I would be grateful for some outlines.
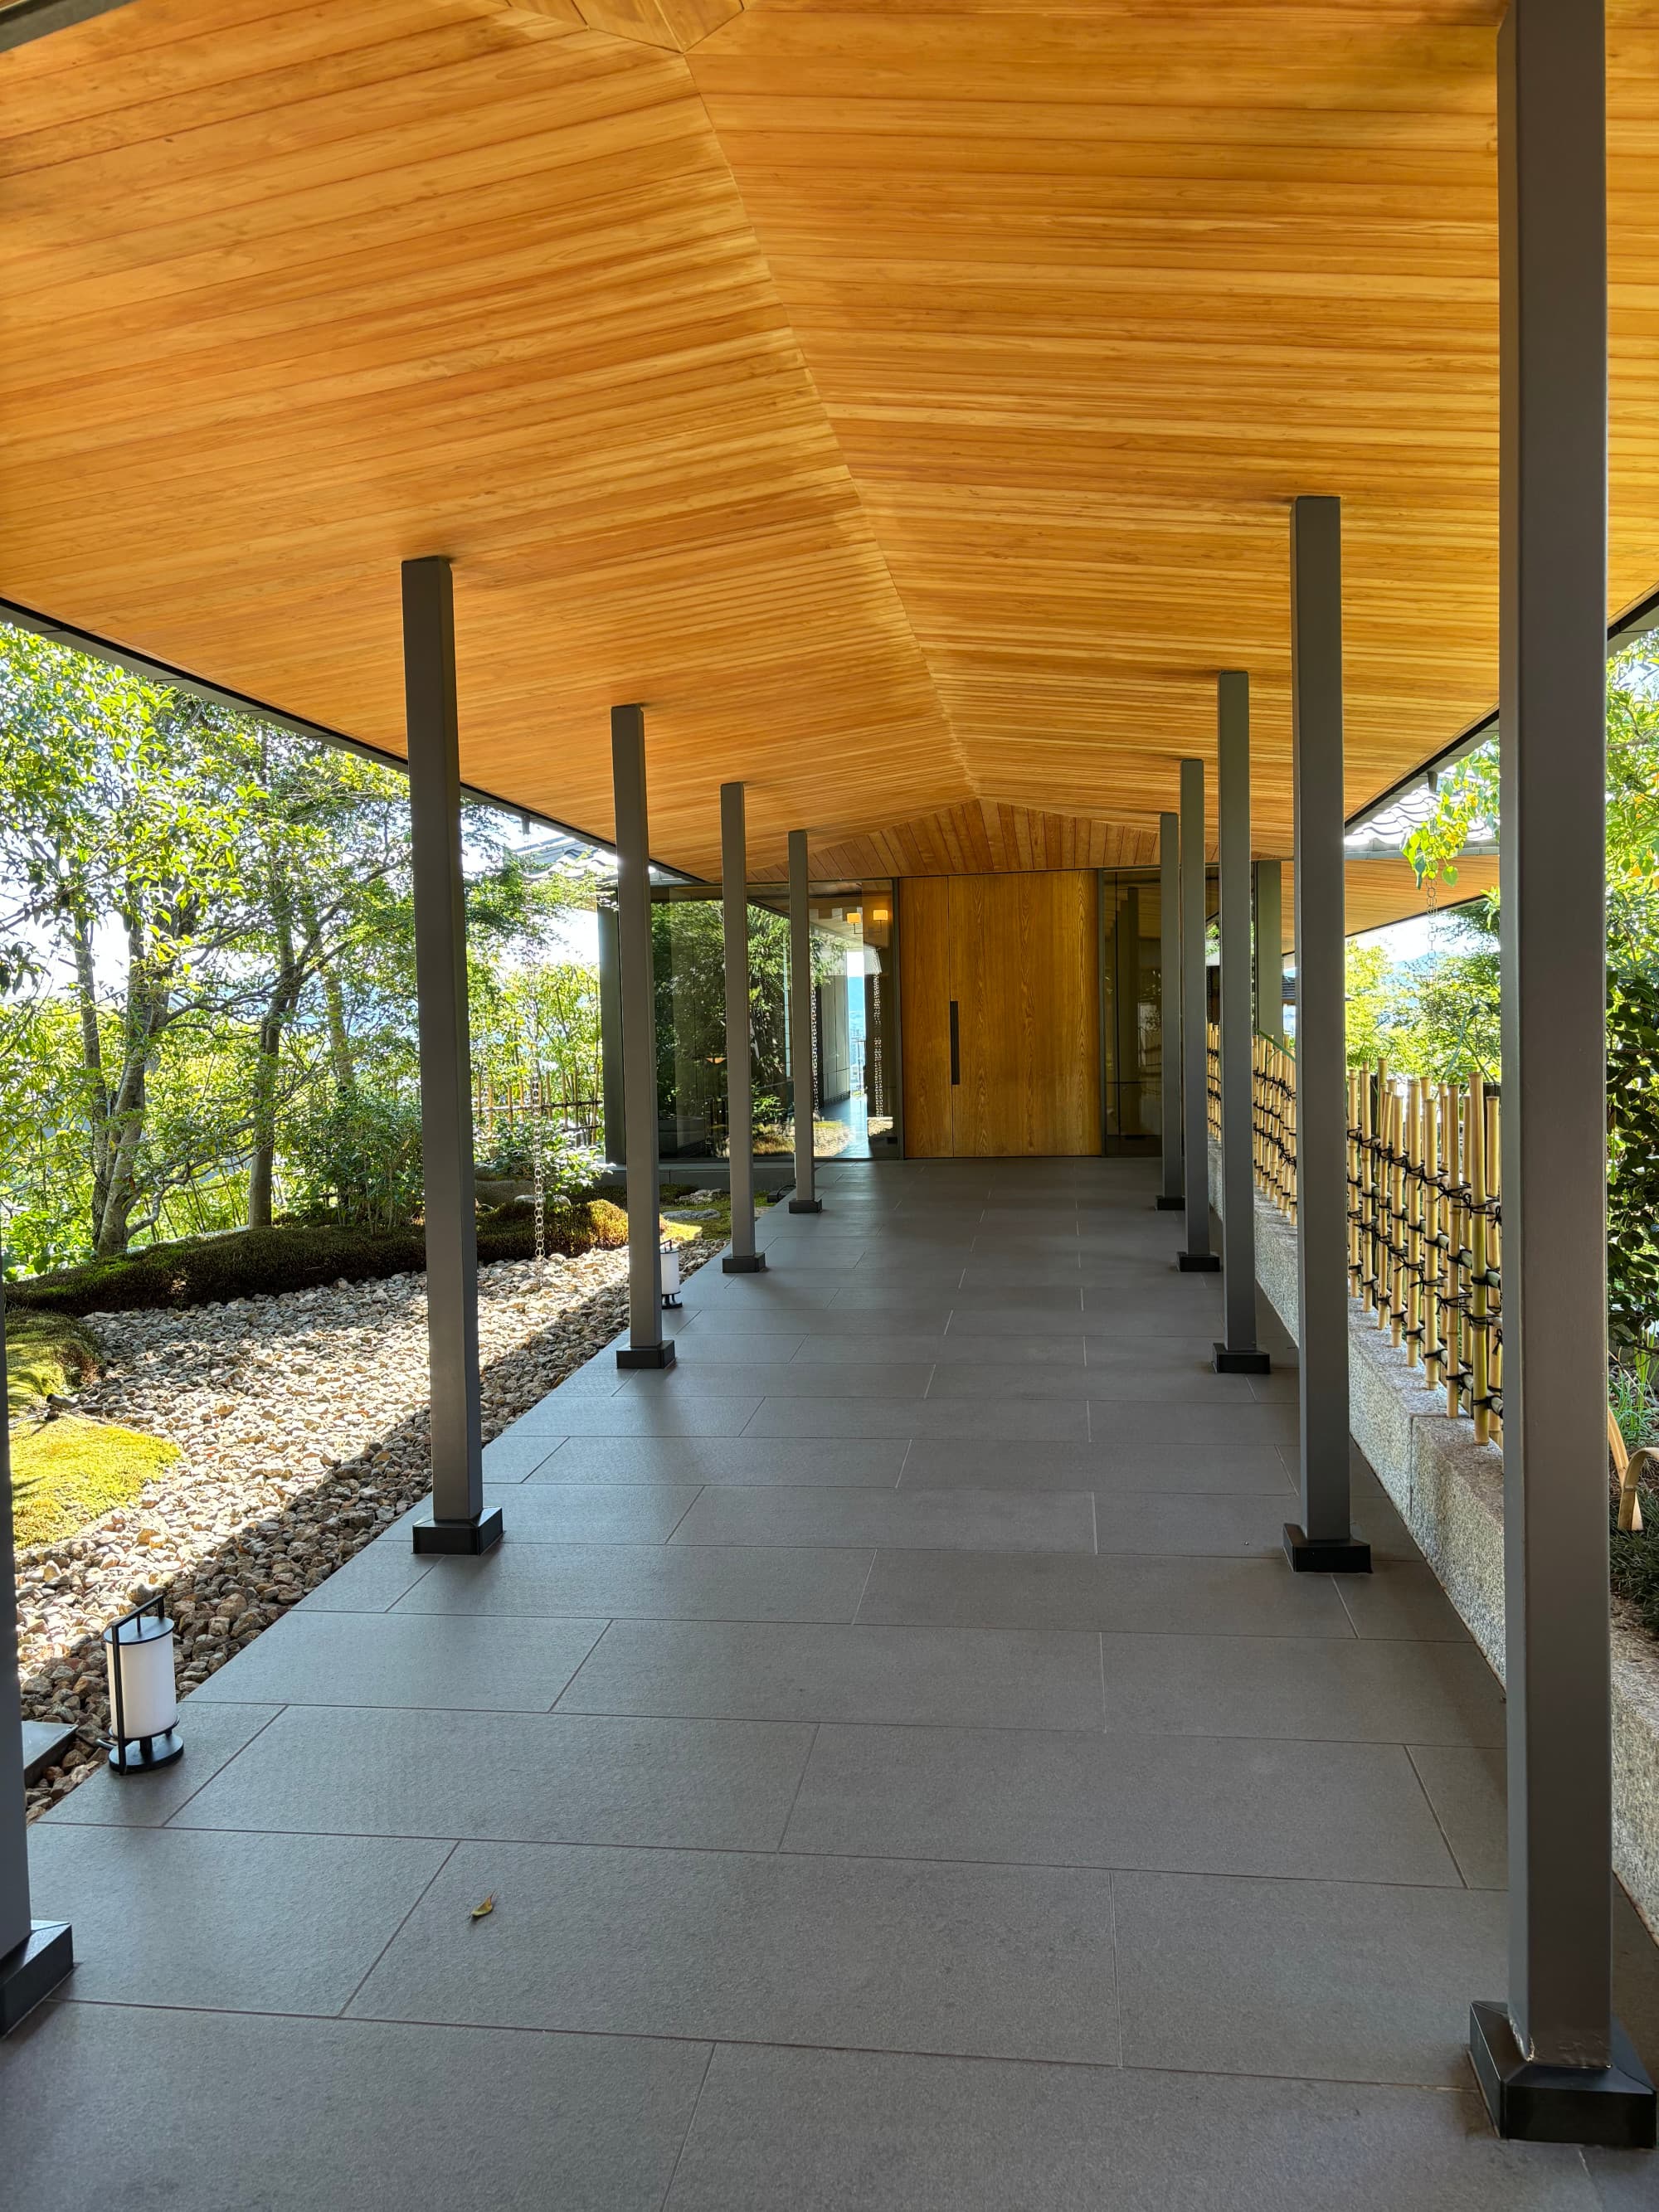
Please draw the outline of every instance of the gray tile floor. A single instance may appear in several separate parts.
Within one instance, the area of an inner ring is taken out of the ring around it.
[[[1065,1161],[829,1168],[822,1217],[767,1219],[768,1273],[690,1283],[671,1373],[622,1375],[604,1354],[489,1447],[486,1477],[508,1533],[488,1560],[416,1562],[399,1525],[215,1677],[185,1709],[185,1760],[144,1782],[88,1784],[31,1832],[37,1911],[74,1920],[81,1962],[70,1988],[0,2051],[0,2207],[84,2212],[110,2198],[201,2212],[228,2205],[406,2212],[427,2206],[685,2212],[1610,2212],[1659,2204],[1659,2164],[1499,2144],[1486,2129],[1462,2051],[1468,2001],[1504,1987],[1501,1696],[1369,1473],[1356,1470],[1356,1513],[1380,1561],[1365,1583],[1290,1577],[1276,1547],[1293,1499],[1290,1346],[1266,1317],[1277,1373],[1259,1384],[1209,1372],[1219,1286],[1173,1267],[1181,1220],[1156,1213],[1145,1165]],[[1659,1952],[1620,1899],[1620,2006],[1651,2062],[1659,2058]]]

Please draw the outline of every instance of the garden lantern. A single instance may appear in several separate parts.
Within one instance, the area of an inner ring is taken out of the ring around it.
[[[664,1309],[678,1310],[681,1303],[678,1294],[680,1285],[680,1272],[678,1247],[671,1241],[664,1239],[659,1246],[662,1303]]]
[[[183,1746],[176,1728],[178,1709],[174,1676],[174,1626],[164,1614],[164,1599],[158,1594],[119,1619],[105,1631],[112,1735],[108,1763],[117,1774],[135,1774],[170,1764],[182,1754]]]

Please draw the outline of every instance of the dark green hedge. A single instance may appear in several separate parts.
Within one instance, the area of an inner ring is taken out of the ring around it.
[[[27,1279],[8,1287],[7,1305],[15,1310],[73,1315],[151,1308],[182,1308],[349,1281],[377,1279],[425,1267],[424,1237],[419,1230],[376,1231],[285,1224],[144,1248],[126,1255]],[[626,1243],[627,1216],[605,1200],[548,1209],[548,1249],[569,1255]],[[533,1255],[533,1222],[527,1209],[508,1207],[480,1218],[477,1247],[481,1263],[528,1258]]]

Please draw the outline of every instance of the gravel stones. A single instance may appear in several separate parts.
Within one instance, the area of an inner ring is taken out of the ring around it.
[[[182,1454],[130,1505],[58,1541],[18,1554],[20,1668],[24,1717],[75,1723],[76,1746],[27,1793],[31,1819],[60,1800],[100,1763],[109,1720],[101,1631],[122,1611],[160,1590],[176,1624],[178,1682],[181,1698],[429,1490],[425,1276],[410,1274],[176,1311],[143,1310],[88,1317],[106,1348],[102,1375],[76,1400],[76,1411],[169,1438]],[[599,1249],[578,1257],[499,1263],[478,1273],[483,1433],[488,1441],[612,1340],[627,1322],[627,1252]],[[682,1275],[695,1272],[719,1246],[708,1237],[681,1249]]]

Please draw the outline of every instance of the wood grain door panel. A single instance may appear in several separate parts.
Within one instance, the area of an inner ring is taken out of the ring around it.
[[[1100,1146],[1097,881],[1091,872],[1066,872],[905,879],[901,956],[907,1152],[914,1156],[1008,1157],[1093,1153]],[[950,1007],[958,1009],[959,1081],[951,1082]]]

